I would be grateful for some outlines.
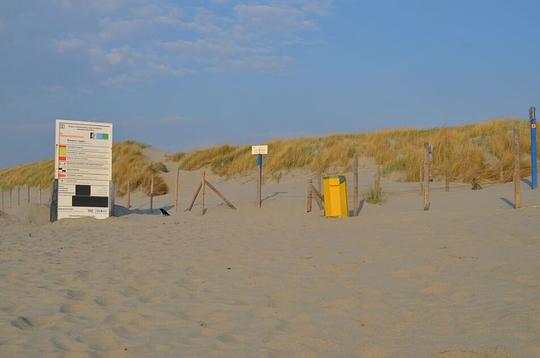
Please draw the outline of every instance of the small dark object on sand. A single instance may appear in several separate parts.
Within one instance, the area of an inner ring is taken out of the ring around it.
[[[170,215],[165,209],[161,208],[159,209],[163,216],[170,216]]]
[[[481,185],[478,182],[476,178],[474,180],[473,178],[471,185],[472,183],[472,190],[479,190],[483,189]]]

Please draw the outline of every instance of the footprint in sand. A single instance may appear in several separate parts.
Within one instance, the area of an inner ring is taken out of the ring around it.
[[[98,307],[94,304],[76,301],[67,303],[61,305],[59,311],[62,313],[67,314],[83,319],[96,321],[104,318],[104,312]]]
[[[11,321],[11,323],[13,326],[22,330],[26,330],[34,328],[34,323],[28,318],[23,316],[19,316],[19,317]]]

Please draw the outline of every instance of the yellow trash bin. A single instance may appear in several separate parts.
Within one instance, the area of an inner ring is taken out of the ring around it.
[[[338,175],[340,176],[328,177],[323,177],[324,197],[325,217],[348,217],[348,206],[347,183],[345,175]]]

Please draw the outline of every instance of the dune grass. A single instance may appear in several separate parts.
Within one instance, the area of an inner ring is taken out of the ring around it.
[[[522,175],[530,175],[530,157],[529,153],[530,139],[526,120],[516,119],[500,119],[474,124],[444,128],[422,129],[391,129],[359,134],[339,134],[320,137],[309,137],[284,140],[269,141],[270,152],[265,158],[265,174],[274,178],[281,173],[294,169],[305,169],[327,173],[350,168],[351,159],[356,155],[373,159],[376,163],[382,165],[383,175],[394,174],[403,181],[418,181],[424,154],[423,143],[430,142],[433,146],[433,175],[441,177],[447,174],[451,180],[469,182],[473,180],[490,181],[499,180],[502,167],[504,181],[511,181],[513,172],[512,129],[518,127],[521,133]],[[251,155],[250,146],[223,145],[179,154],[176,158],[181,168],[187,170],[209,168],[216,174],[229,177],[245,174],[256,168],[256,159]]]
[[[160,173],[167,171],[167,167],[162,162],[150,162],[143,154],[143,150],[147,145],[132,141],[127,141],[113,144],[113,181],[115,184],[118,196],[122,196],[127,193],[128,181],[132,191],[139,189],[149,195],[152,176],[154,176],[154,195],[162,195],[168,193],[168,188]],[[48,160],[21,165],[15,167],[0,170],[0,187],[6,190],[19,186],[29,185],[33,187],[49,188],[54,177],[54,160]]]
[[[282,174],[294,169],[301,169],[330,174],[350,169],[351,159],[355,156],[371,158],[382,167],[382,173],[406,181],[418,181],[424,153],[423,142],[430,142],[433,146],[433,176],[440,179],[447,174],[452,181],[499,181],[502,173],[502,181],[511,181],[513,173],[513,143],[512,130],[515,126],[521,130],[521,169],[524,176],[530,174],[530,139],[527,121],[515,119],[500,119],[474,124],[444,128],[422,129],[389,129],[366,133],[350,134],[337,134],[320,137],[309,137],[269,141],[270,152],[265,158],[265,175],[269,178],[281,178]],[[120,197],[127,192],[127,183],[130,182],[132,191],[139,189],[149,194],[152,175],[154,179],[154,194],[160,195],[168,192],[167,185],[160,175],[167,167],[161,162],[152,163],[143,154],[144,144],[128,141],[113,145],[113,179]],[[217,174],[226,177],[245,175],[256,168],[256,159],[251,154],[250,146],[226,145],[174,154],[167,159],[178,163],[180,169],[189,170],[208,168]],[[8,189],[21,185],[49,187],[53,177],[53,160],[21,165],[13,168],[0,169],[0,187]]]
[[[364,198],[367,203],[374,204],[378,204],[382,203],[383,199],[383,192],[379,190],[380,191],[378,191],[373,188],[369,188],[364,194]]]

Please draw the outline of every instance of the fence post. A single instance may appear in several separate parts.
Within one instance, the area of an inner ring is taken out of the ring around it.
[[[532,106],[529,110],[530,127],[531,145],[531,188],[535,190],[538,186],[537,162],[537,137],[536,130],[537,132],[536,125],[536,112],[535,114],[536,108]]]
[[[420,195],[423,195],[424,187],[423,183],[424,171],[424,167],[423,169],[424,164],[422,163],[420,166],[419,171],[419,175],[420,191]]]
[[[354,210],[353,212],[355,217],[358,213],[359,201],[359,183],[358,162],[358,157],[355,154],[353,165],[354,189],[353,206]]]
[[[6,209],[4,207],[4,190],[5,189],[1,188],[1,203],[2,207],[1,205],[2,209],[0,210],[2,210]]]
[[[153,212],[153,203],[154,185],[154,175],[152,175],[151,180],[150,197],[150,211]]]
[[[30,190],[30,186],[31,185],[27,184],[27,201],[29,205],[30,203],[30,194],[31,194]]]
[[[313,182],[311,178],[309,179],[308,180],[307,193],[307,197],[306,212],[308,213],[312,211],[312,201],[313,197],[312,182]]]
[[[41,182],[39,185],[39,205],[42,205],[42,191]]]
[[[520,136],[518,127],[513,129],[514,141],[514,199],[514,205],[516,209],[521,207],[521,190],[520,179],[521,181],[520,172]]]
[[[130,209],[131,207],[131,194],[130,181],[128,181],[127,186],[127,208]]]
[[[205,171],[203,171],[201,183],[201,215],[204,215],[205,209],[205,192],[206,182]]]
[[[322,183],[322,173],[319,168],[316,173],[316,177],[317,187],[318,192],[321,193],[323,192]]]
[[[429,210],[430,206],[430,201],[429,197],[430,191],[429,183],[430,177],[430,144],[426,142],[424,145],[425,151],[424,162],[423,185],[424,212],[425,211]]]
[[[13,202],[12,200],[13,198],[12,199],[13,194],[12,196],[13,192],[13,188],[10,188],[10,208],[14,207],[13,206]]]
[[[450,190],[450,184],[449,175],[447,171],[445,174],[445,192],[449,192]]]
[[[178,213],[179,203],[179,183],[180,173],[180,169],[178,166],[177,170],[176,183],[175,202],[175,212]]]

